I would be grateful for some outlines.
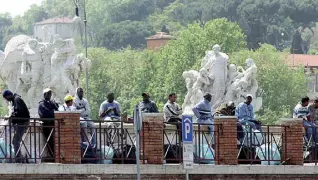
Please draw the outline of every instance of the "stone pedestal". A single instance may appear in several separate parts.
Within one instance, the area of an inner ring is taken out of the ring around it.
[[[291,119],[282,119],[281,121],[283,126],[286,126],[281,128],[283,136],[282,145],[282,161],[286,161],[286,164],[291,165],[303,165],[303,120],[301,119],[295,119],[289,118]]]
[[[151,164],[162,164],[163,160],[163,121],[164,121],[162,113],[143,113],[142,116],[143,124],[140,141],[140,145],[142,156],[140,157],[145,159],[144,163]]]
[[[237,165],[238,163],[237,154],[238,156],[237,141],[237,121],[236,117],[229,116],[226,116],[222,117],[216,117],[215,120],[215,142],[216,146],[215,150],[216,154],[215,160],[216,164],[221,165]]]
[[[78,112],[55,112],[55,162],[57,163],[74,164],[79,164],[81,163],[81,159],[80,138],[80,113]]]

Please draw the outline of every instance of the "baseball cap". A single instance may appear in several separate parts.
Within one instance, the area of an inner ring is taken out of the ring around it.
[[[43,95],[44,94],[48,92],[53,91],[49,88],[45,88],[43,91]]]
[[[69,101],[74,100],[74,97],[70,95],[66,95],[64,99],[65,102]]]
[[[247,94],[246,97],[246,98],[251,97],[253,100],[253,96],[251,94]]]

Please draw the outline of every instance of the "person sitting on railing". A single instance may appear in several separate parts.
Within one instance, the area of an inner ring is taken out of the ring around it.
[[[59,107],[58,111],[76,111],[76,107],[74,106],[73,105],[74,97],[73,97],[70,95],[66,95],[64,99],[64,101],[65,103]]]
[[[120,105],[115,99],[114,93],[109,93],[107,96],[107,100],[105,101],[100,105],[99,116],[102,120],[109,121],[119,121],[120,119]]]
[[[43,90],[43,93],[44,99],[39,102],[38,113],[40,118],[43,119],[43,125],[42,123],[43,129],[43,134],[48,142],[48,146],[50,150],[48,152],[50,153],[51,157],[54,157],[54,131],[52,134],[50,138],[49,137],[54,127],[54,120],[55,116],[54,111],[58,111],[58,104],[52,100],[51,101],[52,94],[52,90],[48,88],[47,88]]]
[[[29,125],[30,114],[28,109],[25,103],[22,98],[18,95],[17,94],[13,94],[10,90],[4,90],[2,93],[4,100],[5,98],[8,102],[12,102],[13,110],[12,114],[8,117],[11,119],[12,126],[14,127],[15,132],[12,141],[12,143],[14,147],[14,153],[16,154],[15,158],[15,162],[18,163],[22,163],[23,161],[21,151],[21,149],[19,150],[20,145],[24,134]],[[6,156],[10,156],[7,153]]]
[[[212,99],[212,95],[209,93],[205,93],[204,98],[204,100],[203,100],[196,105],[195,105],[193,109],[192,109],[194,113],[197,118],[198,123],[201,124],[207,124],[212,138],[213,138],[214,126],[214,121],[211,110],[212,110],[211,104],[210,104]],[[213,140],[212,142],[214,142]]]
[[[167,122],[175,124],[177,126],[177,130],[180,141],[181,143],[182,137],[182,133],[181,120],[180,116],[182,113],[182,108],[180,108],[179,104],[176,103],[176,99],[177,99],[176,93],[170,93],[168,97],[168,101],[164,106],[163,110],[164,114],[164,120]]]
[[[143,94],[142,92],[143,102],[142,100],[139,104],[139,107],[141,111],[141,112],[146,113],[157,113],[159,112],[157,106],[155,102],[150,100],[150,98],[149,93],[144,92]]]
[[[81,114],[80,115],[82,121],[80,122],[85,122],[81,124],[81,127],[86,129],[89,128],[91,132],[90,133],[92,137],[91,144],[92,146],[96,145],[96,128],[95,124],[90,117],[90,107],[88,101],[83,97],[84,93],[82,88],[80,87],[76,89],[76,96],[74,101],[73,104],[76,108],[76,110],[80,111]],[[87,139],[86,137],[85,139]]]
[[[317,130],[318,126],[313,123],[312,122],[309,109],[308,107],[310,98],[306,96],[301,99],[301,102],[296,105],[293,111],[293,118],[302,118],[303,120],[303,124],[306,129],[306,136],[309,141],[311,138],[311,137],[315,139],[314,141],[317,142],[318,138],[316,137],[317,135]]]
[[[235,115],[240,123],[243,125],[247,125],[254,129],[259,130],[260,132],[262,131],[261,127],[261,123],[255,119],[254,110],[254,108],[252,104],[253,96],[249,94],[247,95],[246,96],[246,101],[241,103],[237,106],[235,111]]]
[[[318,124],[318,97],[316,97],[313,103],[311,103],[308,107],[310,114],[310,118],[314,124],[315,123],[317,126]]]
[[[224,103],[219,106],[216,110],[214,116],[213,114],[214,118],[216,116],[235,116],[235,109],[236,109],[235,105],[233,101],[229,101],[231,102]],[[243,127],[240,123],[241,122],[237,122],[237,136],[239,140],[244,138],[244,134]]]

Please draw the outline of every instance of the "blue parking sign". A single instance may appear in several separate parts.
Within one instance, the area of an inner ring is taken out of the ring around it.
[[[192,116],[184,116],[186,115],[182,116],[182,138],[183,142],[188,143],[186,142],[191,143],[193,142],[193,129]]]

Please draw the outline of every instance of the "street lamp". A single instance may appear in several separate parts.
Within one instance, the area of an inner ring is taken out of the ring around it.
[[[84,42],[85,46],[85,55],[86,59],[88,55],[87,46],[87,26],[86,9],[86,0],[83,0],[84,19],[83,21],[84,23],[84,34],[85,38]],[[80,5],[79,0],[74,0],[75,8],[75,16],[74,21],[78,21],[81,22],[81,19],[79,15],[79,7]],[[88,80],[88,66],[86,65],[85,71],[86,87],[86,98],[89,99],[89,95]]]

